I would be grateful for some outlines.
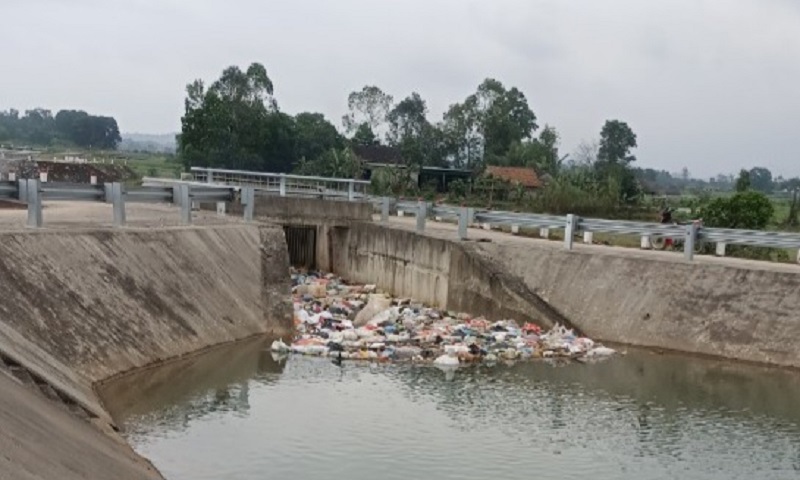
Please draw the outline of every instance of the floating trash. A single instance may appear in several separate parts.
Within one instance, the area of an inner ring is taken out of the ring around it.
[[[455,367],[466,364],[535,359],[604,359],[616,354],[615,350],[601,345],[560,325],[546,331],[534,323],[528,322],[521,326],[513,320],[491,322],[481,317],[473,318],[467,314],[426,307],[409,299],[393,298],[383,293],[374,285],[350,285],[334,275],[309,272],[293,272],[293,287],[295,338],[290,346],[281,340],[273,342],[271,350],[277,353],[290,353],[334,358],[337,363],[346,360],[378,362],[406,362],[429,363],[442,367]]]

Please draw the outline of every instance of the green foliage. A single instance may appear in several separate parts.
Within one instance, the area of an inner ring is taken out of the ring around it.
[[[385,122],[393,101],[393,97],[385,93],[379,88],[375,86],[364,86],[361,91],[349,93],[348,104],[349,113],[343,117],[343,125],[348,133],[354,133],[366,124],[372,132],[377,131]]]
[[[772,173],[767,169],[763,167],[755,167],[748,172],[750,187],[763,193],[771,193],[774,187]]]
[[[67,110],[59,111],[54,118],[49,110],[38,108],[26,111],[24,115],[20,116],[18,111],[12,109],[6,112],[0,112],[0,140],[16,140],[39,146],[49,146],[55,143],[63,143],[72,144],[79,147],[106,150],[116,149],[121,140],[119,129],[115,118],[90,115],[83,111]]]
[[[627,123],[617,120],[607,120],[601,131],[600,147],[598,153],[598,161],[609,164],[628,164],[635,160],[635,157],[630,155],[630,149],[637,147],[637,137]]]
[[[751,188],[751,182],[750,173],[746,170],[742,169],[740,172],[739,176],[736,181],[735,188],[736,192],[745,192]]]
[[[310,161],[302,160],[296,169],[296,173],[303,175],[320,176],[338,178],[346,178],[355,179],[360,178],[363,171],[362,165],[350,149],[331,149],[315,159]]]
[[[701,212],[704,224],[709,227],[760,230],[765,229],[769,224],[774,212],[774,206],[766,196],[759,192],[751,191],[744,191],[727,198],[721,197],[710,202]]]
[[[335,126],[326,120],[323,114],[319,113],[306,113],[295,115],[296,153],[297,158],[311,160],[319,157],[332,149],[342,149],[344,146],[344,140],[335,127]]]
[[[380,143],[377,137],[368,123],[364,122],[358,127],[350,141],[352,145],[357,146],[369,146],[376,145]]]

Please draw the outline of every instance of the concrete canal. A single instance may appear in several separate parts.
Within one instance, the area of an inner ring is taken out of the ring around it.
[[[462,479],[592,478],[597,479],[784,479],[800,477],[800,377],[794,372],[636,350],[596,365],[532,363],[461,369],[451,379],[434,367],[403,365],[372,366],[350,362],[338,367],[327,359],[300,357],[274,360],[266,341],[255,341],[226,348],[155,370],[149,370],[105,386],[102,393],[108,408],[135,449],[150,460],[171,480],[294,478],[405,479],[413,478]]]

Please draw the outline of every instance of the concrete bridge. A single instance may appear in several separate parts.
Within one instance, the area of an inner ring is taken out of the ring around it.
[[[229,203],[226,216],[217,214],[215,204],[200,206],[191,226],[181,225],[179,208],[169,205],[128,205],[126,227],[113,228],[112,205],[98,203],[44,202],[46,221],[42,229],[25,229],[27,211],[0,210],[0,453],[0,472],[11,472],[11,478],[107,478],[107,472],[117,472],[116,478],[160,478],[159,474],[116,436],[113,420],[105,410],[95,388],[111,378],[222,344],[264,334],[287,335],[292,331],[288,273],[290,263],[333,271],[353,281],[375,283],[399,296],[409,297],[440,307],[498,318],[569,324],[600,340],[789,367],[800,367],[800,353],[793,343],[800,335],[800,273],[797,266],[704,257],[688,263],[678,254],[582,245],[566,251],[561,244],[476,229],[465,242],[457,238],[454,225],[430,222],[423,233],[416,232],[414,220],[396,217],[383,224],[367,203],[266,196],[255,201],[253,223],[242,219],[240,203]]]

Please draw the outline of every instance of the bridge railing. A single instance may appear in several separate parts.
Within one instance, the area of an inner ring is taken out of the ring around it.
[[[781,232],[712,228],[704,227],[699,221],[684,225],[586,218],[573,215],[562,216],[482,210],[464,207],[442,206],[421,201],[413,202],[385,198],[372,198],[373,204],[380,210],[382,222],[386,222],[392,210],[399,216],[409,215],[416,217],[416,229],[421,232],[425,230],[427,220],[431,218],[440,221],[455,219],[458,223],[458,238],[467,239],[469,226],[481,226],[486,229],[510,227],[512,234],[518,234],[521,228],[538,228],[540,237],[548,238],[551,231],[563,231],[565,249],[572,249],[576,236],[583,236],[584,243],[592,243],[594,233],[605,233],[615,235],[639,236],[642,249],[652,249],[657,242],[669,239],[682,245],[684,256],[687,260],[692,260],[694,255],[705,244],[715,244],[717,256],[725,256],[726,245],[745,245],[800,250],[800,234]]]
[[[46,183],[39,180],[24,179],[16,181],[8,181],[0,182],[0,200],[15,200],[27,204],[28,215],[27,222],[28,227],[43,227],[42,201],[80,201],[109,203],[113,205],[113,222],[115,226],[123,226],[126,222],[126,203],[172,203],[180,206],[180,224],[187,225],[192,223],[192,205],[201,202],[218,202],[224,213],[224,204],[236,200],[242,202],[245,220],[251,221],[254,215],[255,191],[254,187],[223,187],[212,185],[200,185],[178,184],[167,186],[150,186],[129,188],[120,183],[109,183],[101,185],[61,183]]]
[[[367,198],[367,192],[370,182],[361,180],[308,176],[262,172],[255,172],[198,167],[192,167],[190,171],[195,182],[212,184],[236,186],[251,186],[256,188],[258,192],[283,196],[302,196],[332,199],[339,199],[351,201]]]

